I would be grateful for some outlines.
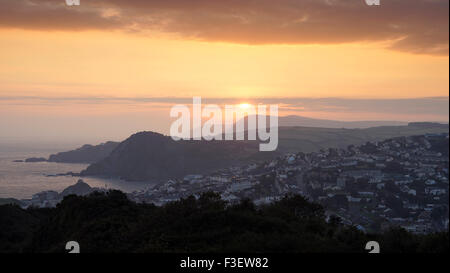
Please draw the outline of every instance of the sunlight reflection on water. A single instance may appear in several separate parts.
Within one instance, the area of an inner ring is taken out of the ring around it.
[[[29,157],[48,157],[51,152],[3,152],[0,152],[0,198],[9,198],[9,197],[21,199],[31,198],[32,195],[41,191],[52,190],[60,192],[67,187],[76,183],[79,177],[66,176],[50,177],[46,176],[70,172],[78,173],[87,167],[87,164],[74,164],[43,162],[34,163],[12,162],[15,160],[22,160]],[[118,189],[127,192],[131,192],[135,190],[145,189],[155,185],[155,183],[137,182],[132,182],[115,179],[95,177],[82,177],[83,180],[92,187],[98,187],[112,189]]]

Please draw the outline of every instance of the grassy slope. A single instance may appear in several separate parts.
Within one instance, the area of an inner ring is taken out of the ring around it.
[[[374,127],[366,129],[343,129],[323,128],[301,127],[279,127],[279,148],[280,152],[311,152],[330,147],[339,148],[344,148],[350,145],[359,145],[369,141],[376,141],[403,136],[421,135],[431,133],[439,133],[448,132],[448,127],[444,128],[438,127],[402,126],[387,126],[383,127]]]

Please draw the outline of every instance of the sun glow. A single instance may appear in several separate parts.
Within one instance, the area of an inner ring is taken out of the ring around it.
[[[251,105],[247,103],[241,103],[239,106],[239,108],[243,109],[246,110],[244,109],[249,109]]]

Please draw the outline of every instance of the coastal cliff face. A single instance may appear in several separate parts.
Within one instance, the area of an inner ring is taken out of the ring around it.
[[[69,163],[92,163],[97,162],[107,157],[120,143],[110,141],[99,145],[85,145],[75,150],[65,152],[61,152],[56,154],[50,155],[48,162]]]
[[[133,135],[119,145],[109,156],[102,160],[89,166],[81,175],[100,175],[118,177],[126,180],[135,181],[142,181],[160,179],[180,178],[188,174],[212,172],[217,169],[240,163],[258,151],[258,143],[246,141],[175,141],[170,137],[151,132],[142,132]]]

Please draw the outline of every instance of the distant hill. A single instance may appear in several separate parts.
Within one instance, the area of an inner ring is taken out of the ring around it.
[[[295,115],[291,115],[287,116],[279,116],[278,121],[278,127],[311,127],[318,128],[355,129],[364,129],[373,127],[390,126],[404,126],[408,125],[408,122],[398,121],[342,121],[322,119],[318,119],[306,117]],[[256,122],[260,118],[264,118],[264,116],[258,115],[248,115],[239,121],[244,123],[247,129],[248,119],[254,117]],[[270,116],[266,116],[266,127],[270,126],[269,120]],[[427,126],[437,123],[430,123],[424,122],[422,123],[416,123],[419,124],[429,124]],[[225,125],[223,125],[222,129],[224,132]],[[225,124],[225,121],[222,122]]]
[[[142,181],[159,179],[178,178],[188,174],[202,174],[211,172],[221,168],[233,165],[247,164],[253,161],[267,160],[283,153],[292,152],[311,152],[329,148],[345,148],[350,145],[359,145],[371,141],[379,141],[390,138],[404,136],[421,135],[431,133],[448,133],[448,125],[436,126],[418,126],[411,124],[407,126],[387,126],[362,129],[346,129],[299,127],[279,127],[279,145],[276,152],[259,152],[258,141],[175,141],[170,137],[151,132],[145,132],[137,133],[118,145],[116,149],[108,156],[102,160],[89,166],[81,175],[100,175],[118,177],[128,180]]]
[[[258,147],[257,142],[237,141],[174,141],[171,137],[152,132],[142,132],[133,135],[129,138],[118,145],[118,146],[109,156],[102,160],[89,166],[81,175],[102,175],[118,177],[128,180],[138,181],[181,177],[188,174],[201,173],[219,168],[228,166],[234,163],[244,162],[247,157],[256,153]]]
[[[407,126],[409,122],[395,121],[342,121],[322,119],[317,119],[311,118],[295,115],[291,115],[287,116],[280,116],[278,119],[278,127],[305,127],[322,128],[345,129],[365,129],[374,127],[391,126]],[[239,122],[244,122],[246,128],[248,128],[248,118],[255,118],[256,124],[254,125],[258,126],[258,119],[262,118],[266,118],[266,128],[274,125],[270,125],[270,116],[253,115],[249,115],[240,120],[236,122],[234,126]],[[424,123],[414,123],[419,126],[424,125],[422,126],[429,127],[439,123],[422,122]],[[225,122],[223,119],[223,124],[222,129],[225,133]]]
[[[18,206],[22,205],[22,201],[19,200],[14,198],[0,198],[0,206],[2,205],[11,204],[20,205]]]
[[[279,126],[288,127],[299,127],[297,126],[306,127],[334,128],[344,128],[348,129],[365,128],[384,126],[403,126],[408,124],[407,122],[397,121],[341,121],[322,119],[317,119],[305,117],[294,115],[279,117]]]
[[[279,144],[278,151],[283,153],[303,151],[304,152],[312,152],[327,148],[345,148],[350,145],[360,145],[370,141],[379,141],[395,137],[419,135],[434,133],[449,133],[449,124],[423,123],[411,123],[406,126],[388,126],[374,127],[362,129],[348,129],[326,128],[300,127],[279,127]]]
[[[44,162],[48,160],[46,158],[38,157],[40,158],[33,157],[31,158],[29,158],[25,159],[25,162],[27,163],[31,163]],[[20,161],[15,161],[18,162]]]
[[[97,162],[107,157],[119,144],[118,142],[114,142],[110,141],[99,145],[85,145],[75,150],[64,152],[59,153],[51,155],[48,160],[49,162],[70,163],[92,163]]]
[[[446,124],[431,122],[412,122],[407,125],[413,127],[430,128],[445,128],[443,129],[450,127],[448,126],[450,125]]]

